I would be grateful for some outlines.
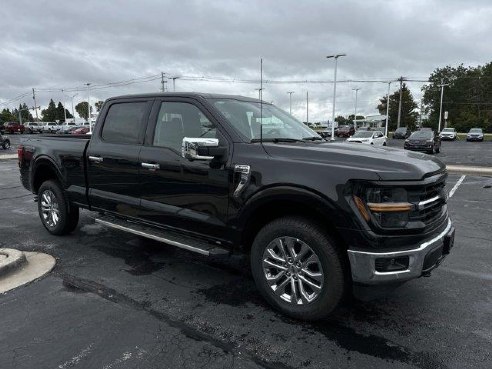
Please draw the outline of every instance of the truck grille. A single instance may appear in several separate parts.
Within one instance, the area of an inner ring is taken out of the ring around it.
[[[414,210],[409,214],[409,221],[418,221],[423,222],[426,227],[441,217],[446,204],[446,194],[444,189],[445,185],[445,177],[439,181],[422,187],[410,189],[409,192],[409,200],[416,205]]]

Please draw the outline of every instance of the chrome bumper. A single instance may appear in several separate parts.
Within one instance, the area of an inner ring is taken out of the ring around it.
[[[444,242],[444,238],[451,230],[453,225],[449,219],[446,228],[439,234],[433,238],[423,243],[417,248],[409,250],[390,252],[382,252],[382,253],[348,250],[348,256],[350,261],[352,278],[354,282],[365,284],[375,284],[393,282],[401,282],[420,277],[423,272],[424,261],[427,255],[434,250],[442,246]],[[409,259],[408,269],[398,271],[382,272],[376,271],[375,260],[381,258],[394,258],[408,255]]]

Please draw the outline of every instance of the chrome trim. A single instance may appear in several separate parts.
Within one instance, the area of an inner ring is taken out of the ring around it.
[[[88,159],[90,161],[98,163],[103,162],[103,158],[102,157],[94,156],[89,156]]]
[[[366,284],[376,284],[381,282],[404,281],[419,277],[422,273],[424,260],[427,254],[435,248],[439,247],[442,242],[444,237],[452,229],[452,222],[448,219],[448,224],[444,230],[436,236],[429,240],[421,244],[415,249],[390,252],[380,252],[382,253],[351,250],[347,251],[351,267],[352,280],[355,282]],[[389,272],[378,272],[375,268],[375,260],[378,258],[386,258],[399,257],[402,256],[409,256],[409,265],[406,270]]]
[[[241,194],[248,183],[249,183],[251,171],[249,165],[242,165],[236,164],[234,167],[234,173],[239,173],[240,175],[240,179],[238,184],[234,192],[233,196],[237,199]]]
[[[160,169],[160,165],[159,164],[147,163],[141,163],[141,166],[144,168],[152,170],[156,170]]]
[[[417,205],[419,209],[421,209],[426,205],[433,202],[440,200],[442,198],[438,195],[434,197],[426,200],[420,201]]]
[[[184,249],[204,255],[209,257],[209,251],[205,250],[189,245],[176,241],[172,240],[159,236],[133,229],[134,228],[127,227],[97,218],[96,217],[95,222],[96,222],[109,227],[127,232],[165,243]]]

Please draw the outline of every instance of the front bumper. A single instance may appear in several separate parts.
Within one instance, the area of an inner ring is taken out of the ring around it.
[[[408,250],[389,252],[369,252],[352,250],[348,249],[348,255],[351,267],[352,278],[353,282],[367,285],[402,282],[419,277],[437,267],[449,252],[454,242],[454,227],[449,219],[446,228],[436,236],[424,242],[414,249]],[[403,257],[408,257],[408,265],[404,270],[392,271],[378,271],[376,267],[376,260],[400,258]]]

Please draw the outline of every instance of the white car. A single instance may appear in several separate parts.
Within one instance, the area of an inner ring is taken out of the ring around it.
[[[46,133],[56,133],[59,129],[60,131],[60,126],[58,123],[54,122],[47,122],[45,126],[43,128],[43,132]]]
[[[442,141],[443,140],[456,140],[457,138],[457,133],[455,129],[456,128],[444,128],[439,135]]]
[[[356,143],[360,143],[377,146],[386,146],[387,142],[386,143],[387,138],[382,131],[365,131],[359,130],[352,136],[347,139],[346,142]]]

